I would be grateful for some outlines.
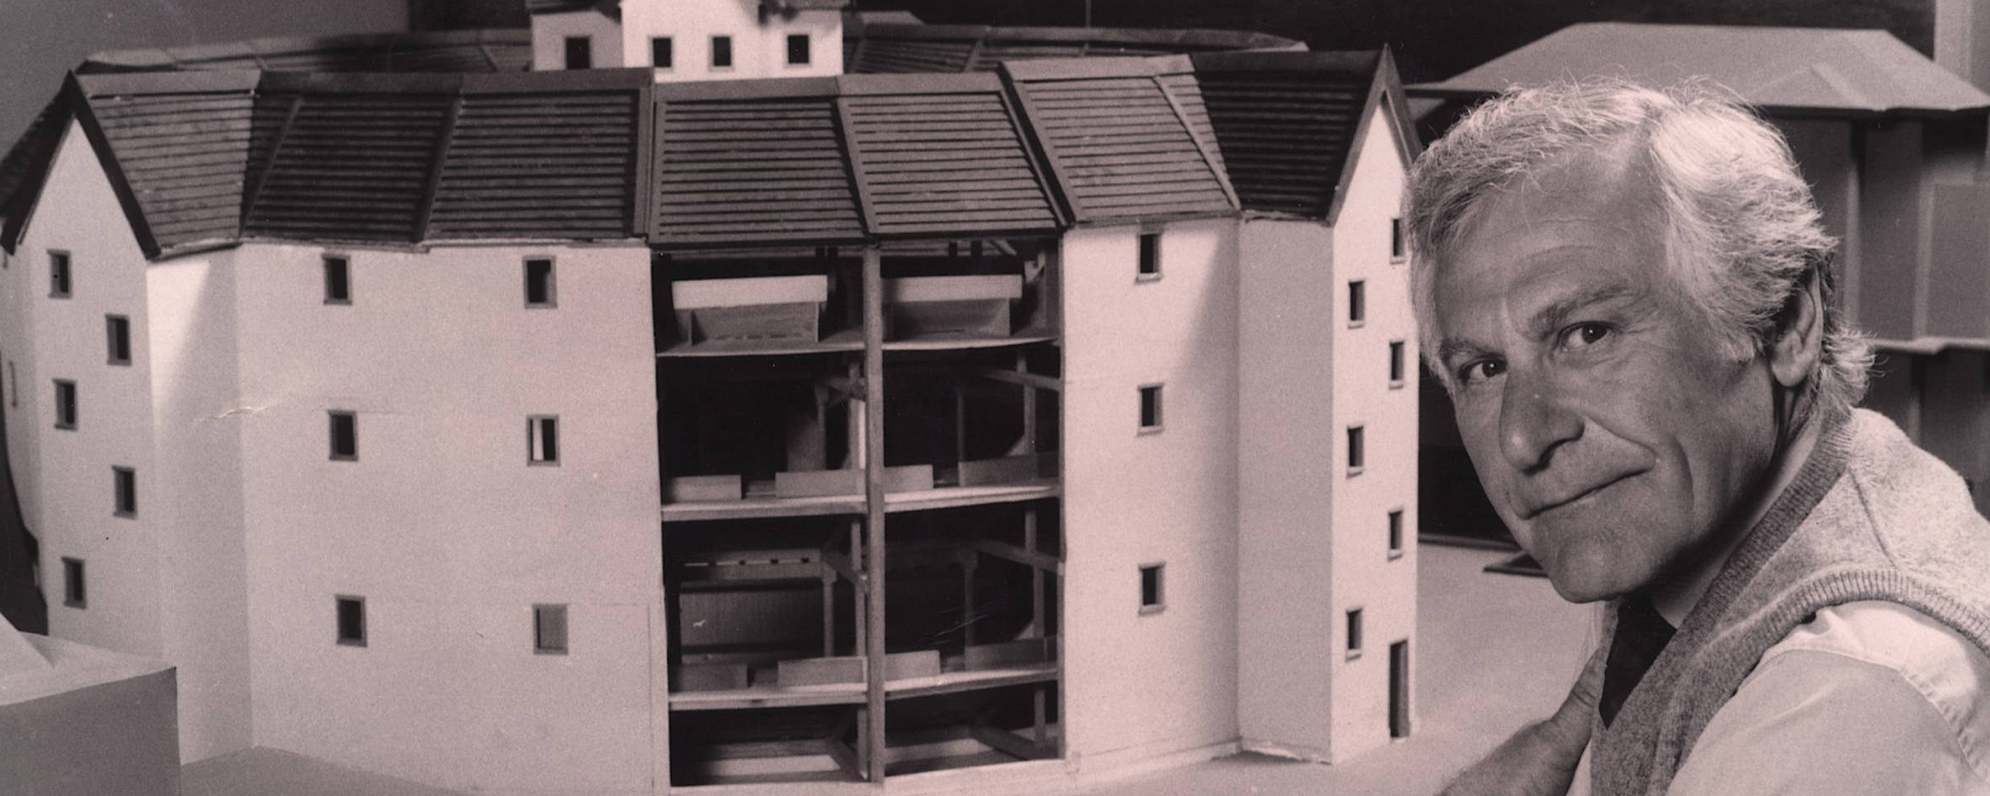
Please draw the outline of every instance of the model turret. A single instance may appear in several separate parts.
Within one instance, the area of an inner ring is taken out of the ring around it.
[[[527,0],[533,19],[534,70],[636,67],[653,67],[658,82],[833,75],[842,73],[842,11],[849,0]]]

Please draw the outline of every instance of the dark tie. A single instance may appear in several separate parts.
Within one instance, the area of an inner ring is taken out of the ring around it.
[[[1604,675],[1604,682],[1598,705],[1599,714],[1607,728],[1633,690],[1673,636],[1676,631],[1651,605],[1644,596],[1635,595],[1625,599],[1619,606],[1616,625]]]

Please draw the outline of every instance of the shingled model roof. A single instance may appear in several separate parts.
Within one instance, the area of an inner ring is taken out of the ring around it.
[[[846,72],[873,73],[994,71],[1003,61],[1048,58],[1141,56],[1256,49],[1305,50],[1304,43],[1263,33],[1225,30],[1035,27],[997,27],[973,25],[874,24],[846,24],[845,34],[849,49]]]
[[[1474,99],[1513,87],[1590,76],[1619,76],[1646,83],[1669,84],[1691,77],[1707,77],[1737,92],[1746,101],[1765,110],[1852,116],[1949,114],[1990,109],[1990,97],[1884,31],[1769,27],[1588,23],[1568,27],[1450,79],[1411,87],[1417,95]]]
[[[1227,213],[1238,207],[1224,174],[1205,112],[1192,118],[1187,107],[1202,108],[1189,59],[1177,56],[1168,58],[1017,62],[1005,66],[1073,207],[1078,222],[1103,222]]]
[[[1398,84],[1391,57],[1383,51],[1331,53],[1215,53],[1192,56],[1202,93],[1232,186],[1245,210],[1333,220],[1345,196],[1353,160],[1363,138],[1366,108],[1375,102],[1385,102],[1397,120],[1398,144],[1412,157],[1418,148],[1407,128],[1408,113],[1401,92],[1388,89]]]
[[[75,70],[83,74],[113,72],[183,70],[254,70],[316,72],[426,72],[455,73],[525,71],[532,61],[531,32],[524,28],[439,32],[379,34],[320,37],[284,37],[185,47],[107,51],[92,55]]]
[[[1000,80],[990,74],[894,78],[855,76],[780,81],[685,83],[658,86],[657,162],[652,241],[692,245],[717,242],[798,240],[853,243],[871,237],[959,234],[1046,233],[1060,226],[1051,189],[1039,172]]]
[[[1007,65],[1000,74],[899,75],[655,84],[648,69],[502,74],[308,74],[242,71],[163,72],[75,76],[37,128],[43,137],[17,146],[21,187],[12,197],[4,243],[14,245],[65,126],[77,119],[101,158],[148,258],[252,239],[406,244],[484,239],[541,240],[637,239],[665,248],[854,244],[888,240],[1047,235],[1073,223],[1126,223],[1252,211],[1331,221],[1370,102],[1399,99],[1387,53],[1340,54],[1296,52],[1049,61]]]

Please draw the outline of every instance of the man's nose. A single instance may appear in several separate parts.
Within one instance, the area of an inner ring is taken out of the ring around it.
[[[1511,372],[1507,374],[1502,400],[1499,431],[1502,453],[1511,466],[1524,472],[1536,471],[1546,467],[1560,445],[1577,439],[1582,435],[1583,424],[1580,416],[1566,405],[1550,381],[1537,375]]]

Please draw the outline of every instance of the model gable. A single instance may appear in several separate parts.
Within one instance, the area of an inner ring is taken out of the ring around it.
[[[1332,225],[1347,196],[1352,164],[1360,155],[1365,123],[1378,103],[1392,103],[1393,112],[1386,115],[1404,158],[1416,152],[1415,134],[1404,125],[1403,93],[1388,50],[1373,52],[1321,53],[1218,53],[1193,56],[1196,74],[1229,176],[1245,211],[1322,220]]]

